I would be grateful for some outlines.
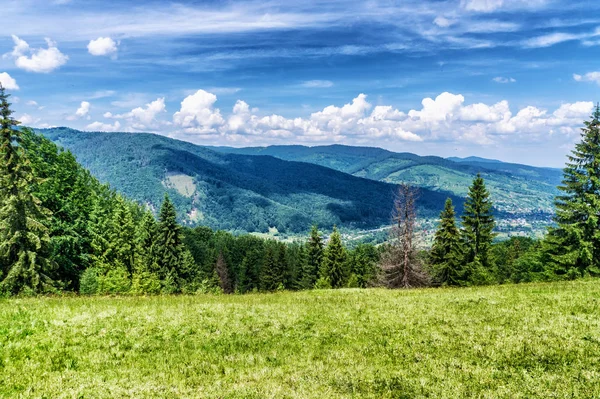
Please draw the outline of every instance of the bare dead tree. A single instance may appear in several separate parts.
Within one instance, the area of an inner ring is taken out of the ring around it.
[[[430,281],[428,274],[424,271],[423,266],[417,256],[415,245],[415,232],[417,219],[416,206],[418,195],[418,190],[407,184],[400,184],[394,203],[393,216],[393,225],[390,231],[389,240],[386,250],[382,255],[381,266],[381,283],[390,288],[405,288],[420,287],[428,285]]]
[[[219,281],[220,286],[225,294],[229,294],[233,292],[233,287],[231,281],[229,277],[228,269],[224,258],[222,252],[219,253],[216,264],[216,271]]]

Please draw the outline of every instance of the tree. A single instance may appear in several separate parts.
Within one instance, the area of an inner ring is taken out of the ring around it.
[[[317,225],[312,226],[307,246],[307,262],[305,263],[306,269],[302,272],[303,278],[301,286],[305,289],[309,289],[313,288],[316,281],[319,276],[323,257],[323,244],[322,239],[319,233]]]
[[[178,281],[184,247],[183,247],[181,228],[177,222],[176,217],[176,209],[166,193],[164,199],[159,215],[156,244],[156,253],[158,268],[158,275],[163,281],[168,276],[175,281]]]
[[[219,252],[215,268],[218,277],[219,283],[221,288],[225,294],[229,294],[233,292],[233,285],[231,280],[229,276],[229,271],[222,252]]]
[[[346,252],[344,247],[343,247],[340,233],[334,225],[333,231],[324,254],[322,265],[321,277],[329,281],[333,289],[334,288],[339,288],[344,286],[347,280],[346,265]]]
[[[9,97],[0,83],[0,292],[17,293],[27,291],[37,293],[51,289],[54,283],[50,277],[53,265],[48,258],[50,240],[47,226],[49,211],[41,206],[40,200],[33,195],[32,188],[36,182],[29,162],[21,145],[22,132],[15,127],[20,123],[11,117],[13,112],[10,108]]]
[[[429,276],[423,269],[415,247],[416,209],[417,190],[406,184],[400,184],[394,204],[393,216],[394,224],[390,232],[389,244],[382,256],[381,267],[383,284],[391,288],[407,288],[424,286],[429,284]]]
[[[465,279],[471,283],[482,283],[487,281],[491,272],[493,271],[493,259],[490,253],[490,248],[495,235],[493,232],[495,225],[490,194],[481,175],[478,173],[469,189],[464,208],[464,212],[462,216],[462,222],[463,228],[462,232],[463,242],[465,246],[465,257],[464,261],[467,267]]]
[[[440,224],[435,234],[434,241],[430,254],[430,262],[434,269],[438,282],[442,284],[453,285],[460,285],[464,283],[463,278],[464,274],[463,259],[460,231],[456,225],[455,212],[451,199],[447,198],[444,209],[440,215]]]
[[[555,220],[558,226],[550,229],[544,246],[547,260],[552,266],[556,274],[572,278],[589,274],[594,275],[600,274],[600,106],[597,105],[589,121],[585,121],[582,129],[581,140],[572,152],[564,169],[562,185],[557,188],[563,193],[555,198],[556,212]]]
[[[279,244],[273,242],[266,245],[265,259],[263,265],[261,272],[261,289],[265,291],[273,291],[278,289],[283,280],[283,274],[281,269],[280,271],[280,255]]]

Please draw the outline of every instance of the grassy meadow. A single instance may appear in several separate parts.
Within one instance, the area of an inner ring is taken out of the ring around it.
[[[430,289],[403,291],[356,289],[220,296],[94,297],[0,299],[0,397],[49,398],[149,398],[158,397],[189,398],[352,398],[479,397],[483,398],[600,397],[600,279],[571,282],[498,286],[461,289]]]

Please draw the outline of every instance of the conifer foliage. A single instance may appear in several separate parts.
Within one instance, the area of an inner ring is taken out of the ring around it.
[[[563,172],[564,176],[562,184],[559,189],[563,193],[556,198],[556,217],[557,227],[550,229],[545,245],[546,249],[546,261],[552,265],[556,274],[572,278],[588,275],[600,275],[600,106],[596,106],[590,120],[585,122],[581,134],[581,140],[568,158],[568,162]]]
[[[328,243],[323,260],[321,276],[328,281],[332,288],[339,288],[345,285],[347,279],[346,264],[346,260],[347,256],[345,248],[343,247],[340,234],[335,225]]]
[[[13,112],[10,108],[9,97],[0,83],[0,291],[13,294],[22,292],[37,293],[51,290],[54,285],[51,276],[53,265],[48,258],[50,240],[47,226],[49,211],[41,206],[41,201],[31,193],[35,180],[31,166],[21,145],[22,133],[16,126],[20,123],[12,117]]]
[[[447,198],[444,209],[440,215],[440,224],[438,229],[435,234],[434,241],[430,254],[430,261],[434,269],[436,277],[438,283],[445,285],[460,285],[464,284],[463,277],[464,272],[460,231],[456,224],[456,217],[454,207],[450,198]]]
[[[490,194],[485,185],[484,179],[478,174],[469,188],[468,194],[464,206],[464,212],[462,216],[462,222],[463,228],[462,232],[465,248],[465,257],[464,261],[469,269],[466,278],[472,280],[476,283],[480,282],[481,276],[493,269],[493,259],[490,253],[492,241],[495,235],[493,231],[495,224]]]

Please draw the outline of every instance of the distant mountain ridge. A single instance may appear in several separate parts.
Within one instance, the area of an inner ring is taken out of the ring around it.
[[[130,198],[157,208],[167,191],[179,210],[183,223],[200,224],[227,230],[266,232],[274,228],[281,232],[293,233],[307,231],[314,222],[329,230],[334,224],[351,229],[372,229],[389,224],[395,192],[395,185],[361,177],[311,163],[290,161],[262,154],[250,155],[227,153],[154,134],[82,132],[67,128],[37,129],[52,141],[72,151],[80,163],[101,181],[107,183]],[[420,215],[435,218],[449,194],[424,188],[419,201]],[[450,194],[460,207],[461,199]]]

